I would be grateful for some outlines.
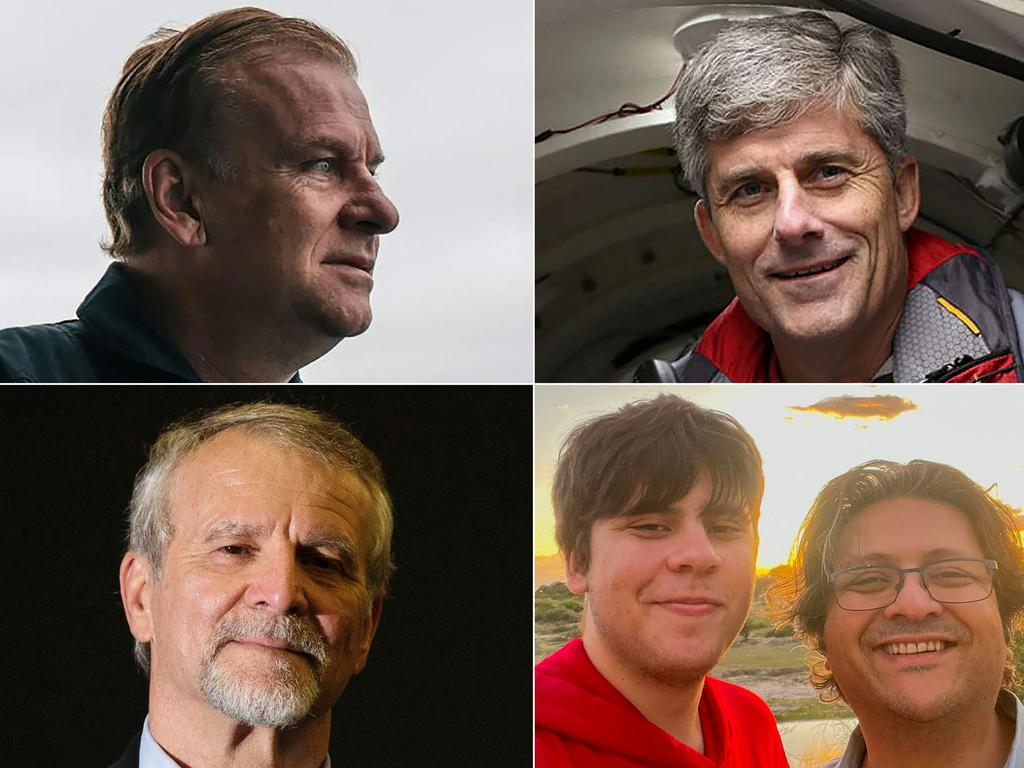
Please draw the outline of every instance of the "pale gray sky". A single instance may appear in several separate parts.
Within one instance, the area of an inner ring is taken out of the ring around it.
[[[437,0],[377,0],[360,3],[312,0],[259,4],[277,13],[312,19],[337,33],[356,52],[361,82],[388,160],[380,173],[382,185],[402,213],[399,229],[383,238],[375,276],[373,325],[364,335],[345,341],[302,373],[308,382],[531,382],[533,377],[532,0]],[[173,2],[42,2],[8,4],[0,36],[0,157],[4,178],[0,188],[0,328],[69,319],[83,297],[99,278],[109,261],[97,243],[108,234],[100,198],[102,173],[100,135],[101,114],[127,55],[160,25],[183,26],[233,4],[187,0]]]

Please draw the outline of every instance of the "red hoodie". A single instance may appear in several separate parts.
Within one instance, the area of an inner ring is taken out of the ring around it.
[[[700,768],[789,768],[775,720],[767,705],[752,692],[735,685],[706,677],[698,711],[703,730],[706,754],[701,755],[650,722],[594,668],[580,639],[575,639],[535,667],[535,768],[625,768],[629,767]]]

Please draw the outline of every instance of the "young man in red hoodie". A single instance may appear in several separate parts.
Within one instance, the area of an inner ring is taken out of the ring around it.
[[[775,721],[765,703],[748,690],[706,676],[739,633],[749,611],[754,590],[758,516],[764,486],[760,454],[749,434],[728,415],[699,407],[676,396],[662,395],[652,400],[637,402],[578,426],[562,445],[552,490],[558,543],[567,565],[567,587],[585,598],[582,638],[573,640],[535,667],[536,764],[537,768],[655,766],[727,768],[788,766]]]

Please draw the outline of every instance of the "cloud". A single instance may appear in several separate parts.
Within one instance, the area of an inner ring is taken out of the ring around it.
[[[847,396],[828,397],[808,406],[786,406],[790,410],[821,414],[828,417],[838,419],[860,419],[891,420],[906,412],[915,410],[918,406],[908,399],[894,395],[879,395],[867,397]]]

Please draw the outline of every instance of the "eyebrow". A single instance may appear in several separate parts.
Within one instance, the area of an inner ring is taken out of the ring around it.
[[[863,157],[859,154],[846,148],[836,147],[827,147],[822,149],[818,149],[799,156],[794,164],[797,168],[812,166],[817,166],[832,163],[842,163],[850,165],[858,165],[863,162]],[[764,173],[764,167],[756,165],[747,165],[731,171],[722,177],[715,186],[715,192],[720,196],[724,196],[731,189],[743,182],[757,178]]]
[[[945,559],[976,558],[983,558],[984,556],[957,549],[945,548],[936,548],[923,554],[920,561],[925,564]],[[864,565],[895,565],[897,558],[890,554],[884,553],[869,553],[846,561],[840,566],[843,568]]]
[[[751,511],[733,503],[724,501],[717,504],[706,506],[699,516],[703,519],[724,518],[737,519],[744,519],[749,520],[751,517]]]
[[[265,526],[261,526],[243,523],[235,520],[225,520],[214,525],[209,531],[204,539],[204,543],[211,543],[218,540],[231,537],[248,538],[259,538],[263,536],[267,530]]]

